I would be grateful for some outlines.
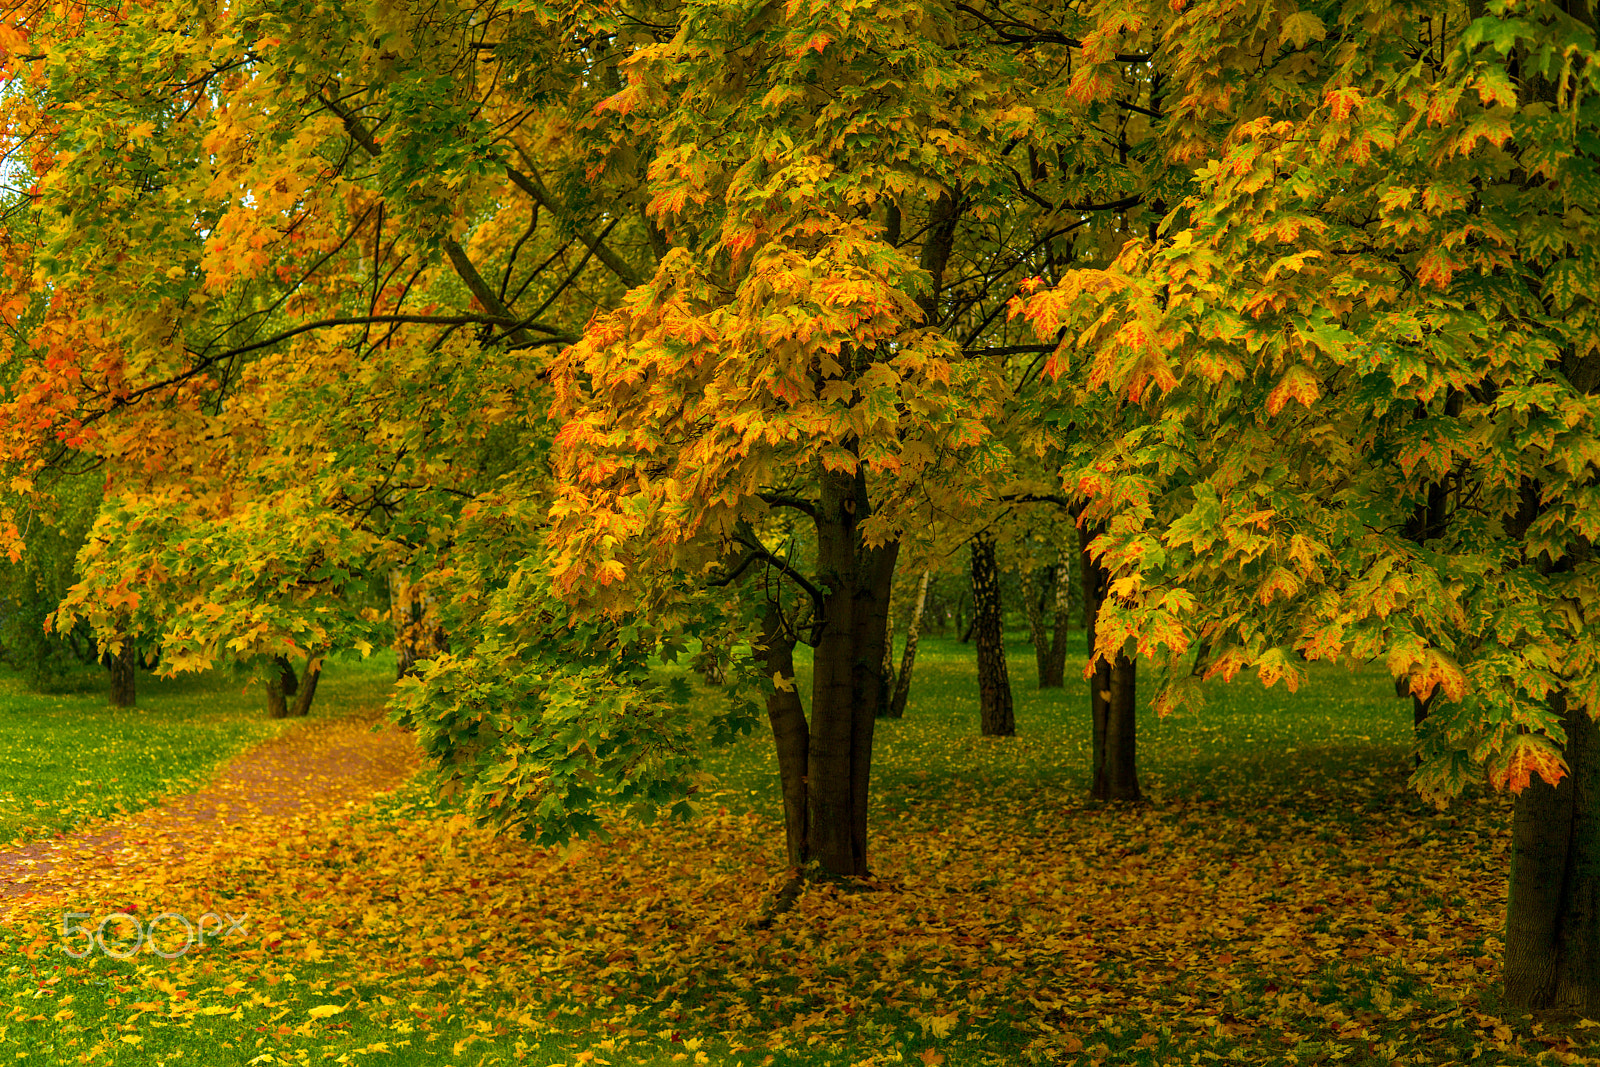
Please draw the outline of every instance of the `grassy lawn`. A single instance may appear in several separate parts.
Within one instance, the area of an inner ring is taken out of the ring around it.
[[[251,675],[225,668],[203,675],[164,679],[140,672],[137,683],[138,707],[125,709],[108,707],[104,671],[85,671],[80,692],[53,696],[27,692],[16,676],[0,676],[0,841],[17,843],[78,829],[97,820],[148,807],[166,796],[190,791],[208,779],[218,766],[251,745],[277,733],[286,722],[266,719],[263,699]],[[390,654],[385,660],[348,660],[331,664],[321,683],[311,717],[350,713],[356,707],[373,707],[385,700],[394,665]]]
[[[1495,998],[1507,847],[1507,801],[1476,792],[1440,813],[1405,791],[1410,710],[1380,672],[1318,669],[1297,695],[1247,682],[1216,688],[1201,714],[1140,722],[1145,806],[1100,808],[1085,802],[1088,730],[1082,683],[1044,694],[1033,687],[1031,652],[1019,641],[1011,655],[1019,737],[978,739],[971,647],[928,641],[906,720],[881,723],[876,750],[872,884],[813,888],[765,930],[752,924],[783,878],[770,742],[758,735],[711,759],[700,814],[689,823],[614,827],[609,839],[551,851],[491,839],[414,784],[354,819],[204,845],[129,887],[87,876],[75,910],[249,914],[240,936],[178,957],[66,959],[51,915],[9,929],[0,953],[0,1058],[9,1062],[169,1064],[997,1064],[1043,1062],[1094,1064],[1587,1062],[1595,1029],[1550,1030],[1500,1013]]]

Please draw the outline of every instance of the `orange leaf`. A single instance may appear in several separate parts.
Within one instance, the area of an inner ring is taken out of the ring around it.
[[[1567,772],[1567,768],[1559,752],[1547,738],[1529,733],[1513,737],[1509,751],[1503,755],[1505,759],[1492,761],[1489,767],[1489,779],[1496,789],[1507,789],[1514,794],[1519,793],[1531,783],[1532,776],[1536,774],[1551,786],[1557,785]]]
[[[1319,378],[1304,364],[1298,364],[1289,368],[1268,396],[1265,407],[1269,415],[1277,415],[1290,399],[1296,400],[1309,409],[1322,394]]]

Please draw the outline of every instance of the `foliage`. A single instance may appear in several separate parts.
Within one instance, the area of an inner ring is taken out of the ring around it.
[[[98,646],[84,626],[57,636],[46,632],[51,618],[75,580],[75,560],[88,535],[100,498],[100,481],[96,473],[58,479],[43,506],[31,507],[23,501],[15,501],[11,514],[20,517],[27,532],[26,543],[15,560],[0,561],[0,656],[36,690],[51,691],[73,688],[81,680],[84,664],[98,664]],[[104,688],[103,674],[96,668],[93,688]]]
[[[1593,24],[1552,4],[1503,2],[1478,19],[1468,5],[1351,2],[1267,18],[1268,4],[1192,5],[1162,17],[1174,102],[1167,156],[1200,160],[1195,193],[1169,212],[1159,235],[1130,239],[1109,269],[1078,270],[1014,305],[1047,338],[1066,333],[1048,368],[1064,403],[1095,393],[1139,413],[1064,474],[1107,530],[1094,549],[1116,574],[1097,645],[1105,656],[1129,643],[1167,665],[1162,705],[1178,703],[1200,674],[1230,678],[1242,669],[1293,688],[1303,676],[1299,657],[1379,659],[1419,697],[1440,693],[1428,720],[1417,784],[1434,797],[1457,791],[1484,763],[1501,786],[1562,777],[1560,712],[1550,694],[1562,689],[1591,714],[1600,712],[1594,540],[1600,521],[1592,464],[1600,459],[1600,367],[1592,299],[1596,203],[1594,133],[1600,86]],[[1217,43],[1259,51],[1267,75],[1245,104],[1219,74]]]

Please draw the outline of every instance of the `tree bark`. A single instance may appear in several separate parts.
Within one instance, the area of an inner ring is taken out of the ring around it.
[[[883,683],[882,664],[890,587],[899,543],[867,548],[859,532],[870,511],[864,473],[823,472],[816,516],[819,585],[823,596],[821,630],[816,648],[807,778],[809,855],[827,875],[864,876],[867,872],[867,816],[873,731]]]
[[[1091,711],[1093,725],[1091,798],[1098,800],[1139,801],[1142,797],[1137,777],[1136,754],[1136,676],[1134,662],[1120,651],[1110,663],[1097,662],[1090,679]],[[1099,531],[1079,528],[1080,562],[1084,592],[1084,617],[1089,656],[1094,656],[1096,616],[1109,588],[1109,574],[1090,556],[1089,545]]]
[[[298,680],[292,666],[286,657],[280,655],[275,657],[267,669],[266,680],[266,699],[269,718],[278,719],[288,717],[290,712],[287,698],[296,695],[298,688]]]
[[[115,707],[136,707],[136,678],[137,654],[132,638],[124,640],[120,653],[114,655],[108,652],[102,655],[102,662],[108,670],[110,685],[109,703]]]
[[[438,622],[432,594],[416,595],[417,586],[401,571],[393,569],[390,573],[391,619],[395,630],[397,679],[415,673],[417,661],[428,659],[434,654],[449,651],[448,635]]]
[[[284,655],[274,656],[274,663],[281,681],[282,691],[285,696],[295,696],[298,690],[298,680],[292,664]]]
[[[1504,980],[1506,1001],[1523,1009],[1557,1009],[1593,1014],[1600,1009],[1600,745],[1595,724],[1583,710],[1568,708],[1563,695],[1552,697],[1561,702],[1567,739],[1564,755],[1571,773],[1553,788],[1537,777],[1516,797],[1507,920]]]
[[[995,559],[995,542],[989,535],[980,533],[970,543],[971,569],[974,603],[974,634],[977,652],[981,732],[983,736],[1013,736],[1015,732],[1013,705],[1003,643],[1003,630],[998,568]]]
[[[1053,615],[1053,633],[1048,658],[1040,678],[1040,688],[1064,688],[1067,641],[1072,603],[1071,590],[1071,571],[1066,548],[1062,547],[1058,549],[1058,557],[1054,572]]]
[[[802,868],[810,859],[808,820],[807,780],[809,745],[809,728],[803,706],[794,684],[793,649],[797,638],[788,628],[777,604],[770,602],[763,617],[760,654],[767,676],[787,682],[787,688],[779,687],[767,696],[767,708],[775,742],[783,802],[788,860],[791,868]]]
[[[294,717],[304,717],[308,715],[314,698],[321,672],[321,662],[314,656],[309,663],[304,679],[300,682],[291,714]]]
[[[893,653],[894,631],[892,601],[886,619],[881,670],[882,685],[879,690],[880,702],[876,713],[880,717],[888,717],[891,713],[892,698],[896,685]]]
[[[902,718],[908,701],[911,681],[931,574],[930,570],[924,570],[920,578],[918,592],[909,625],[893,696],[890,703],[889,716],[893,718]]]
[[[410,582],[402,572],[395,570],[390,572],[391,621],[395,631],[397,678],[403,678],[413,673],[416,656],[414,612],[415,606],[410,595]]]

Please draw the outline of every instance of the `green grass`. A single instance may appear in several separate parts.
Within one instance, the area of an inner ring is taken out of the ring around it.
[[[1394,698],[1390,676],[1380,667],[1347,668],[1319,663],[1309,665],[1310,681],[1292,694],[1282,682],[1267,690],[1251,675],[1207,684],[1204,707],[1160,718],[1141,700],[1138,731],[1140,783],[1150,798],[1235,799],[1245,803],[1256,793],[1282,790],[1289,782],[1316,795],[1339,790],[1339,780],[1390,762],[1402,777],[1411,734],[1410,704]],[[1041,789],[1070,798],[1088,791],[1091,737],[1086,681],[1069,673],[1065,688],[1039,690],[1032,648],[1025,636],[1011,634],[1007,642],[1008,669],[1014,701],[1017,737],[990,740],[979,736],[974,647],[949,638],[924,639],[919,646],[910,704],[904,720],[878,720],[874,744],[873,797],[879,818],[895,810],[901,795],[944,785],[958,787],[976,780],[1007,791]],[[771,811],[779,801],[770,738],[759,727],[753,735],[705,763],[718,789]],[[809,702],[810,664],[797,655],[797,685]],[[970,735],[969,745],[951,745],[950,738]]]
[[[1374,1064],[1426,1051],[1425,1063],[1475,1059],[1531,1064],[1531,1057],[1489,1048],[1499,1024],[1491,987],[1463,961],[1498,955],[1482,886],[1503,876],[1503,800],[1477,797],[1438,815],[1408,793],[1410,712],[1381,669],[1316,666],[1297,694],[1244,679],[1209,686],[1205,708],[1162,719],[1140,713],[1140,774],[1149,804],[1101,809],[1087,803],[1090,732],[1084,681],[1042,692],[1035,686],[1031,647],[1020,637],[1007,645],[1019,736],[991,740],[978,737],[973,647],[945,638],[924,641],[906,719],[879,722],[874,756],[873,855],[888,887],[848,902],[829,887],[783,922],[750,963],[709,956],[687,981],[668,973],[622,994],[606,992],[603,933],[628,939],[646,917],[625,907],[629,892],[608,885],[606,903],[577,894],[579,917],[557,932],[536,906],[508,915],[490,908],[467,924],[468,940],[519,930],[534,955],[544,934],[594,951],[529,983],[476,983],[453,965],[385,980],[285,952],[248,965],[250,988],[227,996],[214,989],[238,962],[226,947],[175,962],[59,959],[52,948],[0,947],[0,1004],[9,1009],[0,1049],[6,1062],[78,1062],[181,1065],[340,1063],[423,1064],[650,1064],[830,1065],[941,1062],[954,1066],[1020,1062],[1042,1018],[1082,1036],[1083,1049],[1062,1062],[1156,1065],[1219,1061]],[[966,933],[1035,928],[1037,937],[1073,937],[1071,952],[1017,943],[1017,958],[993,957],[1001,968],[1022,968],[1042,999],[941,1036],[927,1029],[928,1014],[983,993],[990,980],[936,958],[898,958],[894,941],[865,945],[830,940],[830,916],[902,907],[934,926],[973,919]],[[760,729],[707,761],[703,810],[750,809],[764,817],[751,847],[717,856],[718,867],[685,873],[672,846],[574,862],[601,886],[625,876],[668,879],[684,893],[664,906],[690,915],[697,885],[782,866],[771,739]],[[709,1020],[740,998],[775,1029],[817,1009],[781,960],[811,961],[816,990],[851,990],[895,970],[929,989],[925,1002],[873,1007],[780,1047],[764,1045],[761,1026],[733,1035]],[[1217,932],[1196,938],[1215,958],[1155,961],[1110,936],[1080,958],[1087,926],[1118,918],[1122,901],[1162,920],[1214,892],[1237,907],[1196,913]],[[216,678],[173,696],[169,726],[202,720],[259,724],[259,694],[216,689]],[[324,715],[381,699],[393,667],[382,662],[331,668],[317,705]],[[411,817],[445,810],[414,782],[367,817],[374,838]],[[162,980],[181,972],[199,1007],[230,1007],[217,1015],[139,1010]],[[1297,952],[1318,940],[1360,952],[1322,954],[1305,970],[1250,958],[1235,944],[1272,944]],[[1065,912],[1031,898],[1025,868],[1089,890]],[[688,920],[677,934],[686,957],[727,934]],[[638,1031],[623,1051],[607,1049],[605,1024],[626,1008]],[[1415,958],[1386,957],[1369,949],[1397,931],[1421,948]],[[342,853],[313,857],[331,886],[355,868]],[[1429,930],[1472,927],[1451,952],[1431,952]],[[1190,889],[1168,892],[1162,879],[1180,868]],[[693,823],[665,838],[683,847],[697,832]],[[321,1021],[308,1013],[324,1003],[348,1008]],[[183,729],[168,735],[205,763]],[[125,717],[135,738],[153,721]],[[1346,1035],[1356,1023],[1372,1031],[1371,1041]],[[1264,1008],[1292,994],[1301,1006]]]
[[[223,668],[203,674],[167,679],[140,672],[137,681],[138,706],[121,710],[107,705],[107,690],[51,695],[30,693],[16,676],[0,676],[0,842],[18,842],[71,832],[99,820],[152,806],[163,798],[198,788],[229,758],[280,731],[290,720],[268,720],[259,686],[249,672]],[[341,659],[330,663],[319,686],[311,717],[344,714],[383,702],[394,672],[391,655],[367,660]]]

